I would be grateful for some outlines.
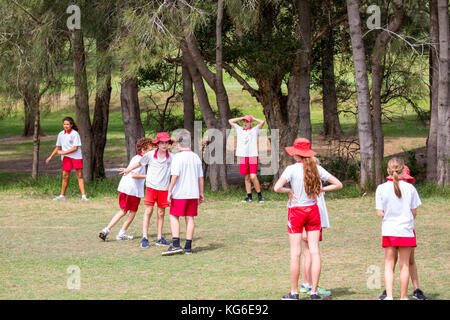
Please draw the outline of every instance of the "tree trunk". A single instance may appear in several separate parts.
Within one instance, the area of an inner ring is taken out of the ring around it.
[[[24,113],[24,131],[23,136],[28,137],[34,136],[35,114],[38,110],[39,106],[38,107],[39,101],[37,101],[37,97],[39,93],[39,87],[35,85],[29,84],[31,85],[26,86],[23,91]],[[39,133],[42,137],[44,134],[41,127]]]
[[[138,81],[136,77],[126,77],[126,64],[122,62],[122,64],[121,97],[120,95],[122,114],[122,120],[123,118],[128,163],[135,154],[136,156],[136,142],[141,138],[145,136],[145,132],[141,121],[138,94]]]
[[[430,30],[431,42],[435,45],[430,48],[430,114],[430,122],[429,133],[427,141],[427,167],[426,180],[429,182],[437,182],[437,147],[438,117],[438,95],[439,73],[439,31],[437,7],[437,0],[430,0],[429,6],[430,8]]]
[[[182,55],[182,69],[183,89],[183,93],[182,100],[183,98],[184,122],[184,128],[190,132],[191,136],[191,145],[193,149],[194,143],[194,131],[195,111],[194,106],[193,85],[192,78],[190,74],[185,55]]]
[[[28,100],[29,105],[31,105],[34,111],[33,136],[33,150],[32,173],[32,179],[37,179],[39,171],[39,162],[40,140],[40,135],[41,131],[40,124],[40,109],[39,107],[41,95],[39,93],[39,87],[38,82],[33,88],[34,93],[31,100]]]
[[[344,134],[340,125],[337,107],[337,101],[334,70],[334,41],[332,31],[329,30],[321,43],[322,59],[322,91],[323,113],[323,134],[328,137],[332,137],[339,136]]]
[[[383,31],[377,36],[371,61],[372,69],[372,92],[373,114],[373,128],[375,164],[375,184],[378,185],[384,181],[385,174],[383,171],[384,147],[384,138],[382,130],[382,119],[381,96],[381,90],[384,73],[384,69],[383,58],[385,54],[387,44],[391,37],[391,33],[387,31]],[[396,11],[394,20],[388,25],[387,29],[392,32],[396,33],[402,24],[404,14],[402,0],[393,1]]]
[[[448,1],[444,0],[438,0],[438,12],[439,34],[439,60],[440,64],[439,73],[438,96],[438,113],[439,117],[438,122],[437,147],[437,180],[438,184],[446,186],[450,184],[450,129],[449,106],[449,33],[448,8]]]
[[[302,47],[300,49],[300,66],[299,79],[300,85],[299,90],[299,112],[300,116],[299,120],[300,132],[300,136],[308,139],[312,142],[312,130],[310,114],[310,83],[311,61],[311,23],[310,4],[309,0],[298,0],[298,11],[297,13],[299,21],[299,33]]]
[[[111,93],[111,63],[108,57],[104,64],[100,63],[97,67],[97,84],[95,102],[93,125],[94,151],[94,179],[102,179],[106,177],[104,167],[103,155],[107,140],[107,133],[109,116],[109,112]],[[109,45],[106,37],[99,37],[96,41],[98,57],[105,55]]]
[[[81,138],[83,159],[83,176],[86,181],[90,181],[93,179],[94,165],[94,142],[89,112],[89,107],[88,90],[86,70],[85,51],[82,30],[75,29],[71,34],[74,72],[75,93],[76,121],[79,128],[79,133]]]
[[[373,182],[373,165],[374,151],[372,133],[372,125],[370,111],[370,101],[364,44],[362,39],[361,24],[358,0],[347,0],[348,19],[351,39],[357,91],[358,109],[358,132],[360,147],[361,166],[360,181],[360,186],[363,191],[367,190]]]

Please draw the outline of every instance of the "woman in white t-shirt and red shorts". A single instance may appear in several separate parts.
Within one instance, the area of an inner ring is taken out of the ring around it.
[[[307,233],[309,248],[311,256],[311,263],[312,287],[310,295],[312,300],[321,298],[317,291],[321,268],[319,244],[321,225],[320,213],[317,204],[317,198],[321,192],[336,190],[342,188],[342,183],[335,177],[329,173],[312,158],[317,154],[310,147],[310,140],[303,138],[296,138],[293,146],[285,148],[288,154],[294,157],[297,163],[289,166],[285,169],[280,178],[276,183],[274,187],[274,192],[289,193],[288,212],[288,227],[290,246],[290,266],[291,290],[281,299],[285,300],[298,300],[298,283],[300,271],[300,264],[302,233],[305,229]],[[329,182],[331,184],[325,187],[321,187],[321,180]],[[284,185],[289,182],[292,188],[285,188]]]
[[[408,300],[407,292],[410,273],[409,268],[412,251],[417,245],[414,227],[414,220],[416,216],[418,207],[421,203],[419,196],[415,187],[411,184],[406,182],[401,179],[404,168],[403,160],[399,158],[393,158],[389,160],[387,171],[389,175],[386,182],[378,186],[376,190],[376,205],[377,215],[382,218],[382,247],[384,248],[385,262],[385,280],[386,296],[382,300],[393,300],[393,292],[394,270],[396,262],[397,252],[399,256],[400,276],[401,300]]]
[[[82,168],[83,170],[83,164],[81,146],[81,141],[77,126],[72,117],[65,117],[63,120],[63,126],[64,130],[59,133],[57,139],[56,146],[51,155],[46,160],[46,164],[48,164],[55,154],[61,155],[63,175],[62,176],[62,186],[60,195],[54,198],[53,200],[65,200],[65,194],[69,181],[70,173],[74,168],[77,176],[79,186],[82,196],[82,200],[87,200],[85,189]]]

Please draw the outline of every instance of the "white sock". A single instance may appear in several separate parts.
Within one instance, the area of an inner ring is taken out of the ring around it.
[[[119,235],[121,235],[125,234],[126,231],[122,229],[119,231]]]
[[[295,291],[291,291],[291,294],[297,294],[299,293]]]
[[[83,197],[81,198],[87,198],[85,194],[81,196]]]
[[[318,294],[317,292],[312,292],[311,290],[311,295]]]
[[[312,286],[308,283],[304,283],[301,285],[307,288],[311,288]]]
[[[106,226],[103,230],[104,232],[109,233],[110,233],[110,231]]]

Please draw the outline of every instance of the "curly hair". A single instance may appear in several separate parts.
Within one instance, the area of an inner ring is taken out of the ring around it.
[[[136,151],[139,153],[143,152],[141,151],[148,148],[148,146],[153,146],[152,143],[152,139],[151,139],[147,137],[143,137],[138,140],[136,144]]]
[[[397,157],[393,157],[395,158],[391,158],[388,162],[388,166],[387,171],[389,175],[393,177],[394,189],[394,191],[397,197],[400,198],[403,196],[399,187],[399,178],[402,174],[404,167],[404,163],[402,159]]]
[[[306,194],[311,198],[316,199],[321,191],[321,184],[319,172],[317,166],[317,159],[312,157],[303,157],[299,157],[303,164],[304,176],[304,183]]]

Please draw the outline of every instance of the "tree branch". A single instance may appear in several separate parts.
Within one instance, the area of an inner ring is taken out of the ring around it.
[[[249,83],[244,79],[229,65],[225,62],[223,64],[223,68],[234,78],[242,85],[243,89],[243,90],[247,90],[251,95],[251,96],[255,97],[258,102],[262,101],[260,92],[252,87],[251,87]]]

